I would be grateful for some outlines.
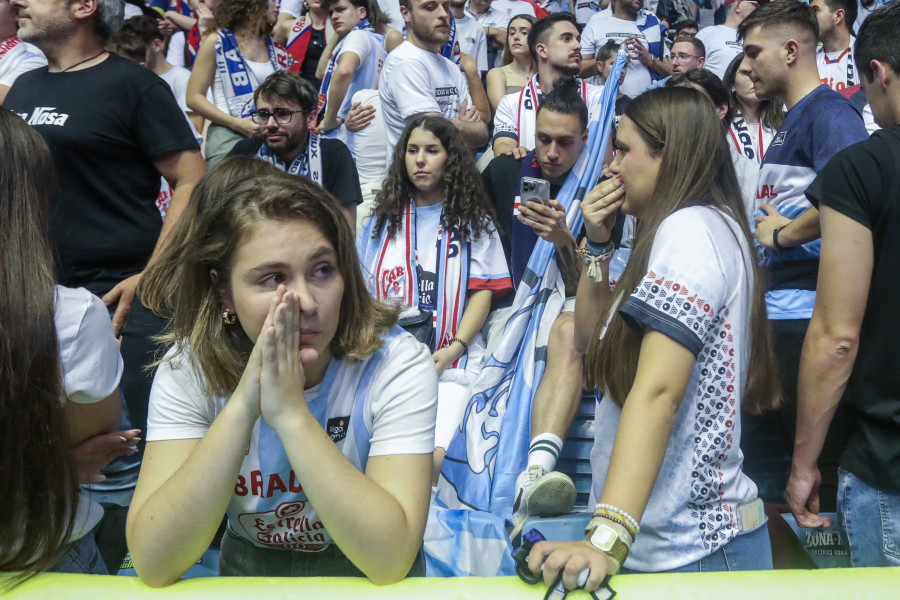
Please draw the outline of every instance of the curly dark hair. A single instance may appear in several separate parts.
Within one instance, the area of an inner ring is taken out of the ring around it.
[[[215,28],[220,29],[226,29],[233,30],[241,25],[255,23],[259,26],[258,35],[263,36],[269,35],[273,25],[267,22],[266,15],[268,8],[268,0],[223,0],[215,13]]]
[[[432,133],[441,143],[448,155],[442,179],[446,190],[441,219],[442,227],[448,230],[454,227],[458,228],[461,243],[498,229],[495,210],[484,189],[481,177],[470,149],[453,124],[443,117],[425,116],[416,119],[409,123],[403,132],[394,150],[391,165],[383,187],[376,197],[373,216],[377,220],[372,237],[378,237],[384,225],[388,223],[388,234],[393,237],[399,231],[404,212],[415,190],[409,178],[405,161],[405,154],[409,139],[413,130],[420,127]]]

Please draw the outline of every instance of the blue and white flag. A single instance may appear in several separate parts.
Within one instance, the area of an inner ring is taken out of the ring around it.
[[[511,313],[497,348],[487,359],[477,380],[462,423],[447,450],[435,499],[432,505],[425,536],[425,550],[429,576],[490,576],[515,574],[506,522],[511,520],[515,480],[526,465],[530,438],[531,404],[544,372],[548,338],[552,324],[561,312],[565,298],[564,286],[554,259],[554,246],[542,239],[538,239],[517,290]],[[571,231],[580,231],[584,220],[579,205],[584,196],[598,182],[613,121],[619,75],[625,62],[625,54],[621,49],[599,101],[598,119],[589,124],[589,140],[557,197],[567,213],[567,223]]]

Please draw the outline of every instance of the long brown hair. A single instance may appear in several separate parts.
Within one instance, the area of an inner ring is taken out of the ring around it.
[[[415,189],[410,180],[405,161],[407,145],[413,130],[421,128],[430,132],[438,139],[448,155],[442,179],[446,191],[441,220],[442,226],[448,230],[454,226],[458,229],[462,244],[471,238],[486,234],[496,228],[496,218],[493,206],[484,189],[481,176],[468,146],[451,122],[441,116],[427,116],[414,119],[406,126],[394,150],[392,161],[383,187],[376,197],[373,213],[376,222],[372,237],[378,237],[384,225],[388,223],[388,235],[392,236],[398,233],[407,205],[411,202]]]
[[[367,290],[355,250],[354,236],[335,198],[319,186],[303,178],[284,173],[268,163],[247,157],[233,157],[222,162],[204,176],[194,189],[189,203],[160,256],[149,265],[141,279],[140,294],[145,305],[159,315],[171,317],[170,324],[159,340],[163,345],[176,347],[175,356],[188,349],[205,376],[205,392],[212,396],[230,395],[237,386],[254,343],[239,326],[224,326],[222,295],[231,281],[231,264],[235,251],[261,220],[306,220],[318,228],[335,249],[338,268],[345,283],[338,329],[331,343],[332,356],[359,359],[367,357],[381,346],[383,336],[396,321],[398,308],[376,303]],[[218,274],[214,283],[211,276],[213,270]]]
[[[656,233],[662,221],[677,210],[691,206],[709,206],[739,223],[751,279],[750,356],[746,385],[742,397],[742,406],[751,413],[776,408],[780,401],[780,387],[766,310],[762,277],[752,251],[754,245],[729,151],[718,119],[708,98],[696,89],[677,87],[655,89],[640,95],[629,103],[624,113],[632,122],[652,155],[661,157],[661,164],[654,191],[647,205],[651,207],[636,221],[635,242],[627,266],[618,282],[608,313],[600,319],[585,356],[585,373],[588,386],[601,388],[608,397],[622,406],[635,380],[641,341],[621,318],[615,316],[619,308],[646,274],[650,254]],[[602,340],[598,338],[608,320],[609,325]]]
[[[63,409],[64,396],[58,338],[54,322],[55,298],[53,264],[49,241],[49,205],[55,170],[46,141],[20,118],[0,106],[0,429],[0,489],[5,498],[0,523],[0,571],[22,571],[25,578],[51,567],[67,543],[73,524],[78,495],[78,486]]]
[[[777,131],[783,123],[786,115],[783,102],[777,98],[772,98],[759,101],[759,120],[762,125],[770,129]],[[732,114],[736,115],[742,112],[740,101],[735,90],[735,84],[740,65],[744,57],[744,53],[740,52],[732,61],[726,70],[722,81],[729,92],[729,104]]]
[[[528,14],[518,14],[509,21],[507,25],[507,40],[509,36],[509,31],[514,21],[523,20],[529,23],[533,27],[536,20],[534,17]],[[508,44],[506,44],[503,52],[501,66],[505,66],[512,63],[514,59]],[[536,69],[534,57],[531,57],[531,66],[532,72]],[[526,37],[526,46],[527,44],[527,35]]]

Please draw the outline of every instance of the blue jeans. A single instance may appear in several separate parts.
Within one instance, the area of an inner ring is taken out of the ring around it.
[[[108,571],[97,546],[92,532],[88,532],[85,536],[69,544],[49,571],[57,573],[108,575]]]
[[[662,573],[679,573],[769,570],[773,569],[772,555],[767,522],[751,531],[740,534],[727,544],[706,557],[694,562]],[[625,574],[638,572],[623,568],[619,572]]]
[[[855,567],[900,566],[900,495],[882,492],[870,486],[851,473],[839,468],[838,511],[838,521],[849,542],[851,563]]]

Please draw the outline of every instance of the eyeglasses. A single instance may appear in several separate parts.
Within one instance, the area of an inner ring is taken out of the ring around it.
[[[672,55],[672,57],[680,61],[685,61],[692,58],[696,59],[701,57],[696,55],[692,55],[684,53],[677,53]]]
[[[266,124],[272,116],[274,117],[276,123],[281,125],[290,124],[292,117],[295,113],[304,113],[310,111],[298,110],[291,110],[279,108],[271,112],[264,110],[259,110],[250,114],[251,118],[255,124]]]

